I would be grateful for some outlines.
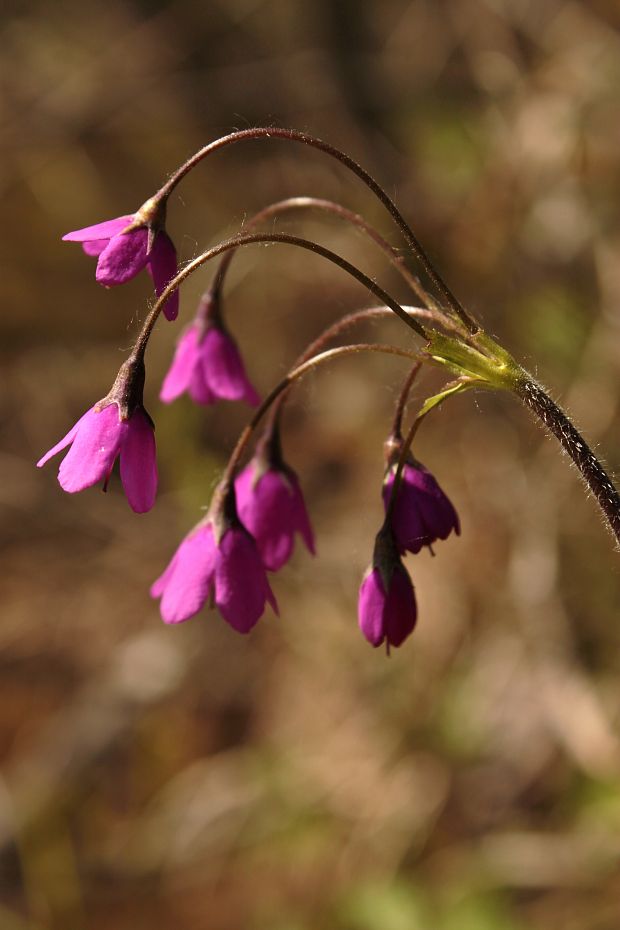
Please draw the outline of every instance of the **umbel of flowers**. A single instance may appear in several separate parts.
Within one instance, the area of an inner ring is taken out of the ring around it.
[[[360,630],[372,646],[399,647],[416,627],[417,607],[413,584],[403,560],[408,553],[415,556],[461,529],[458,514],[431,471],[413,456],[412,441],[425,417],[451,397],[475,388],[507,392],[518,398],[557,440],[575,463],[615,537],[620,543],[620,496],[595,455],[566,415],[524,368],[473,319],[437,272],[398,207],[370,174],[345,153],[319,139],[291,129],[259,127],[223,135],[191,156],[152,197],[134,212],[66,234],[64,240],[81,243],[86,254],[97,259],[96,280],[106,287],[122,284],[146,269],[152,278],[157,298],[108,394],[88,409],[67,434],[38,461],[39,466],[66,449],[57,477],[62,488],[71,494],[101,482],[106,489],[116,460],[120,461],[120,477],[130,506],[137,514],[149,511],[155,503],[157,484],[154,425],[143,404],[146,348],[161,313],[172,322],[179,316],[179,286],[205,264],[219,257],[218,269],[193,318],[181,333],[159,396],[167,404],[186,394],[199,406],[240,400],[256,409],[233,451],[204,518],[185,536],[151,590],[166,623],[179,624],[212,605],[236,631],[248,634],[269,604],[277,614],[277,603],[267,574],[281,570],[291,557],[297,536],[314,555],[314,536],[298,475],[285,459],[282,447],[282,411],[298,379],[325,363],[353,354],[380,352],[407,360],[409,369],[397,402],[392,428],[385,445],[385,473],[376,495],[383,497],[384,516],[359,593],[358,612]],[[229,145],[257,139],[281,140],[320,150],[356,175],[383,204],[404,240],[405,250],[393,247],[367,220],[340,204],[308,196],[290,198],[268,205],[245,224],[243,232],[213,247],[178,269],[175,248],[165,227],[170,193],[205,157]],[[250,381],[234,337],[225,323],[223,293],[228,266],[241,247],[266,241],[309,250],[340,267],[364,286],[379,304],[347,315],[332,324],[313,341],[262,401]],[[282,233],[260,231],[261,224],[288,210],[324,211],[359,229],[375,243],[410,288],[416,305],[401,304],[356,266],[315,241]],[[418,346],[355,342],[331,346],[361,320],[396,314],[418,338]],[[422,365],[439,366],[453,379],[422,404],[405,432],[402,427],[412,384]],[[250,445],[262,425],[262,431],[249,458]]]

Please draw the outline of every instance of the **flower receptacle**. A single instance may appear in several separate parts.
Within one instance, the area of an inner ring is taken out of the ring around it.
[[[458,339],[433,331],[429,337],[429,343],[423,350],[435,363],[460,376],[466,376],[482,386],[493,389],[515,391],[518,384],[523,380],[524,372],[522,368],[506,350],[484,332],[480,331],[471,337],[471,345]]]

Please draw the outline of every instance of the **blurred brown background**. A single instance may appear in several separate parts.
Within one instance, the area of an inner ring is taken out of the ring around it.
[[[356,593],[380,519],[381,448],[404,367],[398,360],[352,359],[321,373],[299,390],[286,427],[285,448],[307,491],[318,539],[317,560],[300,551],[274,581],[282,618],[267,614],[248,639],[235,634],[208,611],[179,628],[164,628],[147,589],[203,506],[247,413],[240,405],[197,410],[185,398],[164,409],[156,396],[180,327],[160,326],[149,352],[148,406],[157,423],[161,486],[157,509],[141,518],[131,514],[115,476],[108,493],[62,494],[52,464],[39,473],[33,464],[109,386],[150,299],[147,275],[108,292],[94,282],[94,262],[60,239],[63,232],[134,210],[189,153],[229,129],[271,122],[306,129],[349,151],[392,192],[454,290],[567,407],[611,468],[620,462],[620,14],[613,0],[412,0],[316,2],[263,0],[4,3],[1,25],[2,371],[2,544],[0,864],[1,929],[329,930],[616,930],[620,924],[620,569],[609,535],[566,461],[511,398],[481,395],[454,400],[427,422],[416,453],[436,474],[462,515],[463,535],[409,561],[421,613],[416,634],[389,659],[369,647],[356,628]],[[363,213],[400,245],[388,218],[363,186],[323,155],[278,141],[232,147],[203,163],[180,187],[169,205],[169,228],[185,260],[229,233],[266,202],[295,194],[330,196]],[[362,289],[318,258],[275,247],[249,249],[234,262],[227,312],[259,389],[267,391],[308,339],[339,314],[370,303]],[[305,232],[357,262],[405,300],[406,292],[366,241],[333,221],[287,217],[278,227]],[[182,293],[182,318],[187,321],[210,272],[206,268]],[[369,338],[408,340],[400,323],[367,327]],[[439,382],[431,372],[415,390],[418,401]]]

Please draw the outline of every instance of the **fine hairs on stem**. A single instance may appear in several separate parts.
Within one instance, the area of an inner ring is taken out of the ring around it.
[[[344,270],[361,283],[378,299],[388,307],[419,335],[426,339],[426,332],[420,323],[368,276],[345,259],[315,242],[283,233],[258,233],[244,236],[237,236],[206,251],[188,263],[184,267],[169,283],[163,291],[147,317],[142,330],[137,339],[133,354],[137,357],[143,356],[152,331],[167,299],[193,272],[210,260],[230,250],[254,243],[281,243],[296,246],[315,253],[327,259]]]
[[[375,538],[372,560],[360,587],[359,626],[372,646],[398,647],[415,628],[417,609],[413,585],[403,562],[404,553],[416,554],[461,531],[458,514],[432,473],[410,449],[420,424],[447,399],[474,388],[513,394],[531,411],[574,462],[620,544],[620,495],[596,456],[563,411],[517,361],[469,315],[436,270],[395,203],[367,171],[333,145],[297,130],[260,127],[227,134],[195,152],[137,212],[69,233],[64,238],[82,243],[87,253],[98,257],[97,280],[108,286],[121,283],[148,268],[158,296],[147,315],[129,358],[122,365],[112,387],[39,462],[40,467],[59,452],[65,453],[58,475],[62,487],[71,493],[108,480],[117,457],[127,499],[134,512],[145,513],[154,505],[157,488],[154,423],[144,407],[145,351],[161,312],[172,322],[178,314],[178,288],[210,259],[220,258],[211,286],[205,291],[193,321],[182,333],[159,398],[167,404],[186,392],[194,402],[207,406],[218,400],[241,400],[257,408],[234,448],[204,519],[181,543],[169,566],[152,587],[152,596],[160,598],[163,621],[174,624],[190,618],[210,599],[232,627],[247,634],[269,603],[278,610],[266,573],[276,571],[291,557],[295,533],[314,554],[313,534],[298,478],[284,457],[279,416],[294,383],[327,361],[360,353],[386,353],[409,360],[410,368],[396,403],[392,429],[383,446],[387,465],[380,491],[386,515]],[[275,138],[314,148],[335,159],[364,182],[390,214],[408,246],[409,254],[396,248],[361,215],[333,201],[311,196],[288,197],[269,204],[250,218],[242,232],[204,251],[176,272],[176,249],[166,229],[166,202],[178,183],[207,156],[236,142]],[[313,338],[290,369],[262,401],[245,372],[242,357],[226,323],[223,292],[227,270],[240,248],[250,245],[290,245],[327,259],[361,284],[381,305],[345,314]],[[291,210],[319,211],[361,232],[377,246],[423,306],[404,305],[355,264],[310,238],[259,229],[260,224]],[[423,342],[402,347],[369,341],[329,348],[329,344],[359,322],[395,314]],[[411,386],[424,364],[435,366],[453,378],[423,401],[403,440],[403,422]],[[405,263],[405,257],[416,259],[437,293],[431,295]],[[266,427],[245,467],[240,467],[258,426],[267,420]]]
[[[180,181],[204,158],[228,145],[260,138],[271,139],[281,139],[299,143],[319,150],[334,158],[359,177],[375,195],[389,212],[395,221],[415,257],[421,264],[429,278],[470,333],[476,333],[479,328],[436,270],[415,234],[395,204],[385,191],[370,174],[349,156],[330,144],[308,134],[296,130],[273,127],[256,127],[228,134],[205,146],[192,156],[173,174],[156,195],[154,199],[166,199]]]
[[[559,441],[563,449],[570,457],[578,469],[586,485],[596,499],[615,538],[620,547],[620,495],[600,462],[585,440],[564,412],[534,380],[528,377],[523,379],[518,386],[517,393],[523,402]]]
[[[514,373],[511,378],[512,389],[560,441],[577,466],[584,480],[594,495],[620,546],[620,497],[614,487],[613,483],[592,451],[572,424],[569,425],[578,438],[574,442],[566,440],[567,429],[561,424],[570,422],[561,409],[557,407],[537,384],[535,389],[528,387],[536,383],[517,363],[511,360]],[[427,339],[428,335],[424,327],[385,291],[359,269],[335,253],[312,241],[282,233],[258,233],[235,237],[208,250],[187,264],[170,282],[164,290],[148,316],[134,348],[133,356],[138,359],[143,356],[149,337],[166,300],[183,281],[204,263],[228,251],[253,243],[282,243],[302,248],[320,255],[340,267],[361,283],[418,334]],[[507,353],[503,349],[500,367],[504,384]],[[542,396],[547,397],[548,404],[541,402]],[[550,410],[557,411],[553,416]]]
[[[448,326],[452,322],[451,317],[443,313],[431,295],[424,289],[419,281],[408,269],[401,253],[387,242],[379,232],[361,216],[339,204],[329,200],[305,196],[297,196],[284,199],[270,204],[252,216],[243,226],[246,233],[265,221],[286,211],[299,210],[311,210],[320,211],[337,217],[357,228],[379,247],[410,288],[423,303],[425,307],[432,309],[438,318],[444,321]],[[225,254],[221,260],[214,280],[213,291],[218,294],[222,288],[226,274],[235,254],[234,250]]]

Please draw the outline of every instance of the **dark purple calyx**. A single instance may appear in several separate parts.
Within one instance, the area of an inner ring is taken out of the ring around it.
[[[402,453],[403,443],[403,437],[394,433],[389,436],[384,445],[385,477],[387,478],[391,470],[396,468]],[[424,468],[422,465],[412,454],[409,450],[405,459],[405,464],[409,464],[418,469]]]
[[[238,516],[234,481],[224,479],[217,486],[213,494],[206,517],[199,525],[211,525],[216,543],[219,547],[222,538],[227,531],[233,529],[247,533]]]
[[[279,472],[288,483],[292,491],[296,483],[296,476],[294,471],[286,462],[283,456],[279,420],[277,416],[269,422],[256,446],[255,453],[252,460],[253,471],[252,478],[252,488],[255,489],[259,481],[267,472],[272,471]]]
[[[145,367],[142,355],[132,356],[123,363],[120,368],[110,392],[94,406],[96,410],[100,411],[114,403],[118,406],[120,420],[125,421],[130,419],[136,409],[141,408],[154,429],[154,423],[145,409],[143,403],[143,392],[145,381]]]
[[[390,589],[394,572],[403,566],[392,528],[386,520],[376,536],[373,554],[372,567],[378,571],[382,580],[386,597]]]
[[[210,328],[216,327],[227,334],[227,329],[225,325],[221,309],[219,292],[214,288],[209,288],[202,296],[199,302],[194,321],[197,331],[197,340],[199,345],[203,340]]]

